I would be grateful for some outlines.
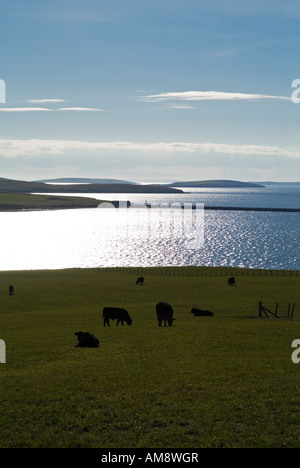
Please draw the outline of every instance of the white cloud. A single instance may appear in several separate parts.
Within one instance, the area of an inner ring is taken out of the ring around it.
[[[169,107],[173,109],[191,109],[195,108],[194,106],[184,105],[170,105]]]
[[[79,111],[84,112],[101,112],[105,111],[103,109],[91,108],[76,107],[51,109],[47,108],[31,107],[21,107],[19,108],[0,108],[0,112],[45,112],[66,111],[75,111],[75,112]]]
[[[41,103],[52,103],[65,102],[65,100],[59,99],[38,99],[36,100],[29,100],[26,102],[32,103],[36,103],[34,104]]]
[[[212,91],[186,91],[184,92],[173,92],[163,93],[145,96],[140,98],[142,100],[146,102],[153,102],[176,101],[220,101],[257,100],[267,99],[280,100],[290,100],[290,97],[274,96],[270,95],[256,94],[236,93],[232,93]]]
[[[92,108],[75,107],[71,108],[60,108],[56,110],[61,111],[75,111],[92,112],[103,112],[103,109],[93,108]]]
[[[213,154],[234,155],[244,157],[258,156],[267,157],[279,157],[300,158],[300,150],[294,151],[275,146],[239,145],[234,145],[214,143],[165,142],[151,143],[141,143],[117,141],[109,142],[90,142],[71,140],[42,140],[34,139],[32,140],[0,140],[0,156],[7,158],[49,155],[65,155],[84,152],[90,151],[95,152],[111,150],[120,152],[133,151],[150,153],[151,154],[161,153],[170,154],[180,153],[187,154]]]
[[[0,112],[47,112],[51,111],[50,109],[46,108],[37,108],[31,107],[29,108],[23,107],[19,108],[0,108]]]

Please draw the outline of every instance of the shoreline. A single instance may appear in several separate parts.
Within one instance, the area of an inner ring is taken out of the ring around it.
[[[9,212],[28,212],[53,211],[62,210],[97,209],[103,203],[108,203],[113,205],[115,209],[119,209],[119,201],[101,201],[95,200],[95,204],[85,204],[87,205],[79,204],[67,205],[41,206],[28,206],[20,205],[0,204],[0,213]],[[257,212],[297,213],[300,213],[300,208],[278,208],[256,207],[237,207],[215,206],[204,206],[204,211],[234,211]],[[130,203],[132,202],[127,202],[127,208],[136,208]],[[144,204],[149,209],[153,208],[150,204]],[[192,209],[196,211],[197,206],[193,204]],[[183,209],[186,207],[182,204],[181,209]],[[157,206],[152,206],[156,209],[160,207]]]
[[[21,212],[44,211],[86,209],[93,209],[100,208],[103,203],[107,204],[106,207],[110,205],[116,209],[124,209],[145,207],[149,209],[153,208],[164,209],[168,208],[177,209],[203,209],[206,211],[234,211],[257,212],[300,213],[300,208],[261,207],[235,206],[208,206],[202,203],[190,202],[174,202],[170,201],[165,203],[138,203],[129,201],[111,200],[112,201],[81,196],[73,196],[72,194],[68,196],[60,194],[38,194],[0,193],[0,212]]]
[[[20,206],[12,207],[10,206],[4,207],[0,205],[0,213],[6,213],[11,212],[9,213],[19,212],[17,213],[26,212],[43,212],[52,211],[69,210],[90,209],[97,209],[97,206],[93,206],[87,205],[85,206],[81,205],[75,206],[77,205],[71,206],[66,205],[64,206],[60,206],[38,207],[28,207]],[[101,201],[99,204],[100,205]]]

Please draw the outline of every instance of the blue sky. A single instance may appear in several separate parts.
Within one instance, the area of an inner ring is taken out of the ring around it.
[[[118,178],[144,182],[207,179],[221,179],[300,181],[300,144],[299,140],[300,104],[292,103],[292,82],[300,77],[299,49],[300,45],[300,0],[161,0],[44,0],[10,1],[0,0],[0,78],[6,82],[6,103],[0,103],[0,176],[30,180],[57,177],[91,177]]]

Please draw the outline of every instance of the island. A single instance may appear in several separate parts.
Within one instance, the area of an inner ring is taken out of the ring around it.
[[[175,182],[167,186],[173,188],[177,187],[186,188],[264,188],[264,186],[260,184],[256,183],[248,182],[244,182],[232,180],[206,180],[202,181],[197,181]]]
[[[34,181],[39,183],[62,184],[117,184],[136,185],[136,183],[128,181],[116,179],[111,179],[89,178],[58,178],[56,179],[52,179],[38,180]]]

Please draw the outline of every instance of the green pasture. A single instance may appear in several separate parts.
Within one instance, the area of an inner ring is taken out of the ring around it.
[[[7,364],[0,364],[0,447],[193,448],[220,447],[300,447],[300,366],[292,363],[292,342],[300,337],[300,280],[296,274],[259,272],[239,271],[236,288],[227,286],[228,271],[220,269],[157,269],[144,270],[118,269],[5,272],[0,273],[0,338],[7,343]],[[103,327],[102,310],[104,306],[125,307],[133,320],[133,325]],[[279,315],[284,316],[290,303],[296,303],[294,320],[258,319],[258,301],[272,311],[279,302]],[[168,302],[174,309],[174,327],[158,328],[154,306],[160,301]],[[78,349],[74,332],[88,331],[100,338],[100,347],[96,349]],[[197,318],[190,313],[192,306],[210,310],[216,315],[212,318]],[[135,286],[136,277],[145,273],[145,286]],[[8,287],[12,283],[15,287],[15,296],[9,297]]]

